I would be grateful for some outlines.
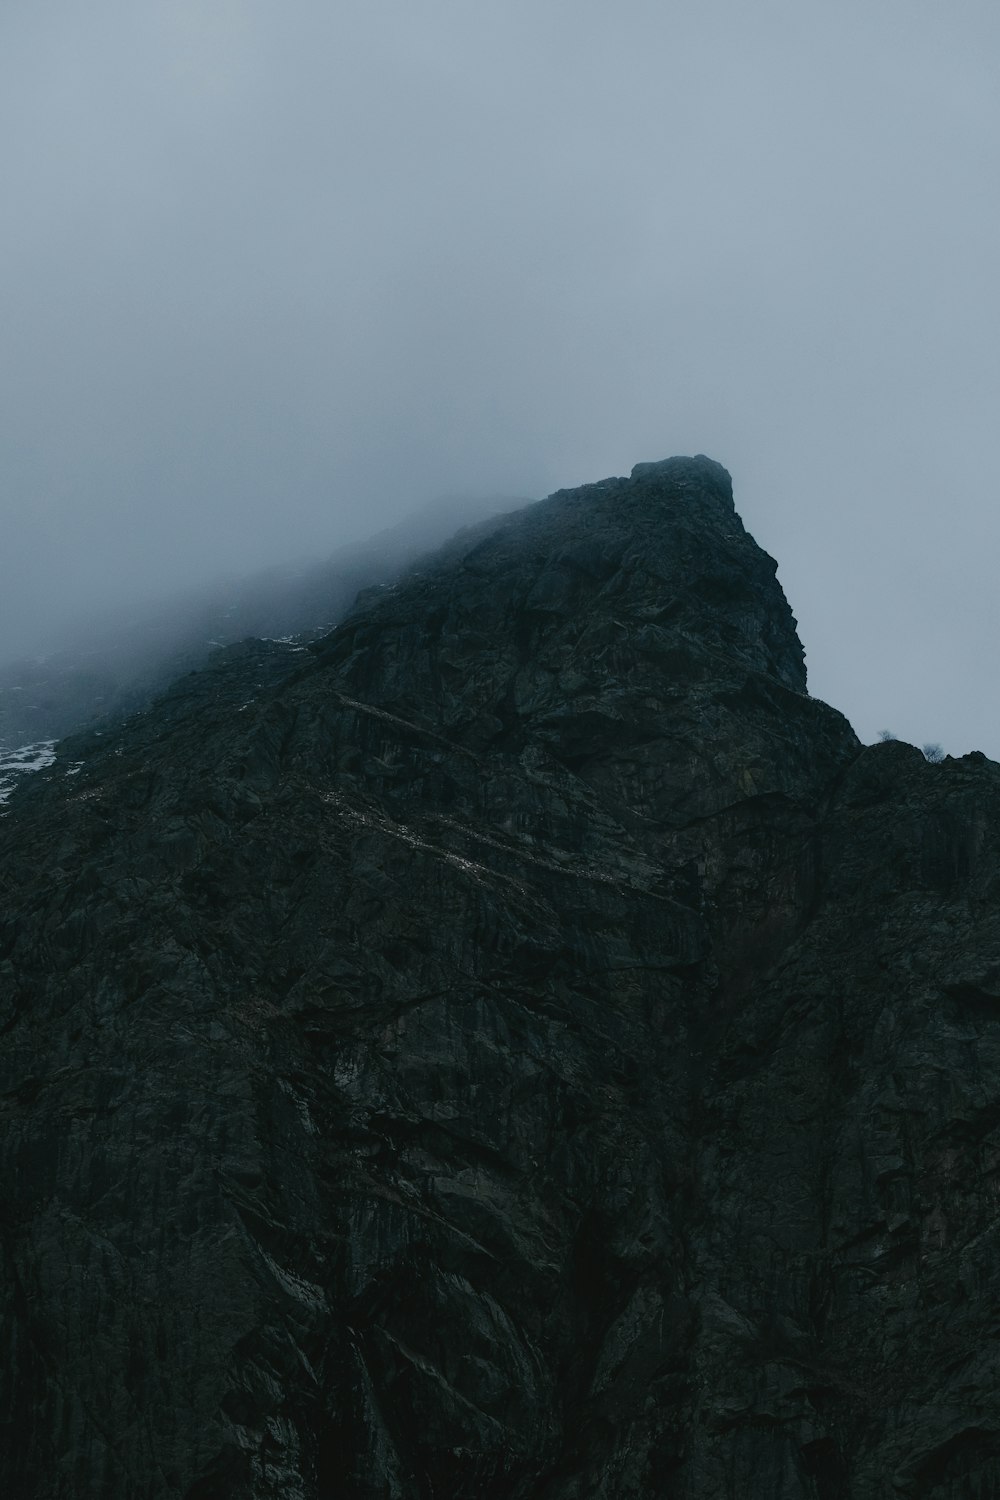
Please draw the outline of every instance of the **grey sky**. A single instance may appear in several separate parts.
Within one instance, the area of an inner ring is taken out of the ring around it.
[[[864,739],[880,729],[999,756],[996,419],[1000,389],[1000,8],[991,0],[460,0],[5,0],[0,19],[0,328],[0,657],[28,649],[79,608],[335,546],[389,523],[434,494],[467,490],[540,494],[677,452],[705,451],[730,467],[745,524],[777,558],[808,654],[812,691],[844,709]]]

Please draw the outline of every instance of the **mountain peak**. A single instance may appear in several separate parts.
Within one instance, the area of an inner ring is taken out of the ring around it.
[[[234,646],[128,723],[68,745],[7,804],[0,861],[0,1180],[5,1218],[0,1281],[0,1381],[7,1488],[27,1500],[70,1494],[114,1500],[318,1500],[337,1492],[359,1500],[547,1500],[882,1495],[888,1473],[906,1495],[993,1493],[998,1483],[996,1369],[982,1354],[982,1326],[1000,1297],[991,1137],[996,1131],[1000,769],[972,759],[933,765],[895,745],[861,749],[842,715],[807,696],[794,622],[769,558],[742,529],[723,468],[700,456],[638,466],[631,476],[567,491],[465,534],[392,586],[369,592],[322,642]]]
[[[702,454],[692,456],[676,456],[653,462],[640,462],[633,466],[630,477],[633,481],[659,481],[675,487],[689,485],[714,490],[732,504],[733,492],[731,475],[720,463]]]

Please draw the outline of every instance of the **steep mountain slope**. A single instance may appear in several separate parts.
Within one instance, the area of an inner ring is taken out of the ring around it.
[[[639,466],[630,477],[563,493],[451,546],[418,574],[367,596],[332,634],[306,651],[267,642],[235,647],[115,733],[79,737],[15,794],[0,824],[3,1240],[2,1453],[8,1490],[29,1500],[351,1496],[353,1500],[586,1500],[987,1496],[1000,1486],[1000,1392],[995,1335],[1000,1144],[1000,768],[975,755],[933,766],[897,742],[862,749],[842,716],[807,696],[801,648],[771,561],[742,530],[724,469],[700,457]]]

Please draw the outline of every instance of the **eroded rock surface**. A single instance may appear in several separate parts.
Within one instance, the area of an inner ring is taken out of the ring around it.
[[[0,816],[3,1232],[0,1466],[8,1492],[28,1500],[589,1500],[988,1496],[1000,1492],[998,1173],[1000,1166],[1000,769],[979,755],[932,765],[898,742],[863,749],[840,714],[809,697],[795,625],[768,558],[742,530],[725,470],[701,457],[638,466],[631,477],[561,493],[453,546],[397,587],[367,594],[340,628],[306,653],[260,642],[234,648],[117,732],[69,741]]]

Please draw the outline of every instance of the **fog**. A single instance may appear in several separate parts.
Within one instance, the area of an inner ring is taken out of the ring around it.
[[[992,689],[1000,616],[993,576],[1000,534],[995,451],[999,366],[1000,10],[993,1],[799,0],[475,0],[143,0],[6,0],[0,25],[0,168],[3,178],[0,374],[0,659],[41,649],[82,614],[301,556],[321,556],[392,523],[439,494],[541,494],[678,452],[707,452],[730,468],[743,521],[776,558],[806,646],[811,690],[844,710],[865,740],[885,726],[901,737],[1000,756],[1000,702]]]

